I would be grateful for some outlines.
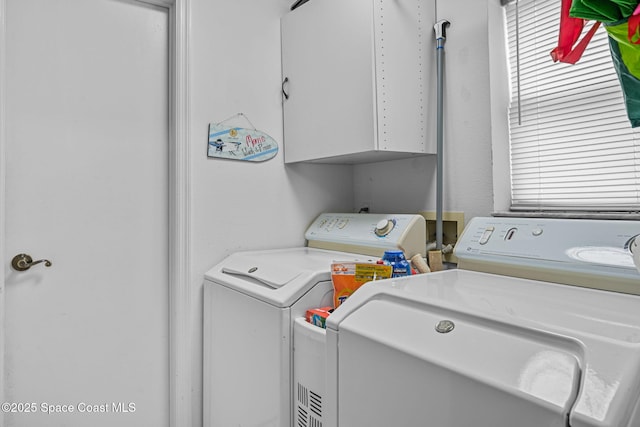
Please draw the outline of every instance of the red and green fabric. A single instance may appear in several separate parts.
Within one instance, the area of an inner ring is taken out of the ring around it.
[[[570,9],[570,16],[584,19],[597,21],[605,23],[612,23],[626,19],[632,15],[638,5],[638,0],[573,0]]]
[[[616,70],[624,95],[627,112],[632,127],[640,127],[640,0],[567,0],[571,4],[569,14],[570,18],[581,20],[592,20],[603,23],[608,33],[610,49],[614,66]],[[567,1],[563,0],[563,6]]]
[[[628,116],[632,127],[640,127],[640,44],[635,44],[628,39],[628,22],[622,22],[621,23],[605,24],[607,30],[609,35],[609,43],[613,61],[623,92]]]
[[[570,12],[572,5],[572,0],[562,0],[561,9],[560,28],[557,47],[550,52],[553,61],[574,64],[578,62],[596,31],[601,24],[597,20],[582,40],[578,41],[587,20],[582,18],[570,16]]]

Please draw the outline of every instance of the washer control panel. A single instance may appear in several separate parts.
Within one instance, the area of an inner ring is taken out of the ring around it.
[[[426,249],[426,221],[421,215],[401,214],[375,214],[323,213],[310,225],[305,234],[309,247],[321,248],[346,252],[366,254],[376,256],[382,256],[385,250],[404,250],[405,256],[410,257],[418,253],[424,256]]]
[[[605,282],[616,277],[623,277],[630,280],[631,293],[640,293],[640,275],[636,269],[630,248],[636,236],[640,235],[640,221],[571,219],[494,217],[477,217],[470,221],[456,244],[455,253],[459,261],[458,268],[506,274],[532,278],[543,277],[563,277],[563,283],[575,281],[582,283],[591,279],[595,282]]]
[[[494,218],[474,218],[469,222],[456,246],[456,254],[465,258],[465,254],[487,256],[501,256],[522,259],[543,259],[560,262],[578,261],[604,264],[613,266],[635,268],[629,247],[634,237],[640,233],[640,221],[561,219],[542,219],[498,217]]]

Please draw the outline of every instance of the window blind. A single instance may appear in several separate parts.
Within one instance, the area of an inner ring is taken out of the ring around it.
[[[512,3],[506,6],[510,74],[512,91],[509,110],[512,210],[523,210],[640,211],[640,130],[631,128],[627,118],[622,92],[611,60],[606,29],[599,28],[580,61],[574,65],[553,62],[549,53],[557,44],[561,2],[557,0],[520,0],[518,5]],[[518,10],[518,31],[516,31],[516,10]],[[583,32],[589,30],[590,21]]]

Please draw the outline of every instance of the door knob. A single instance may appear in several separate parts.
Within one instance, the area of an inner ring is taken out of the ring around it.
[[[43,262],[46,267],[50,267],[52,265],[51,261],[44,259],[34,261],[30,255],[26,254],[17,254],[12,260],[11,264],[14,269],[18,271],[25,271],[31,268],[32,266]]]

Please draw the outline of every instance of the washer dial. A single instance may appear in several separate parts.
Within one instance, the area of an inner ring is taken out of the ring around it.
[[[387,219],[383,219],[377,223],[375,230],[374,230],[376,235],[380,237],[383,237],[387,235],[394,229],[395,225],[395,221],[393,220]]]

